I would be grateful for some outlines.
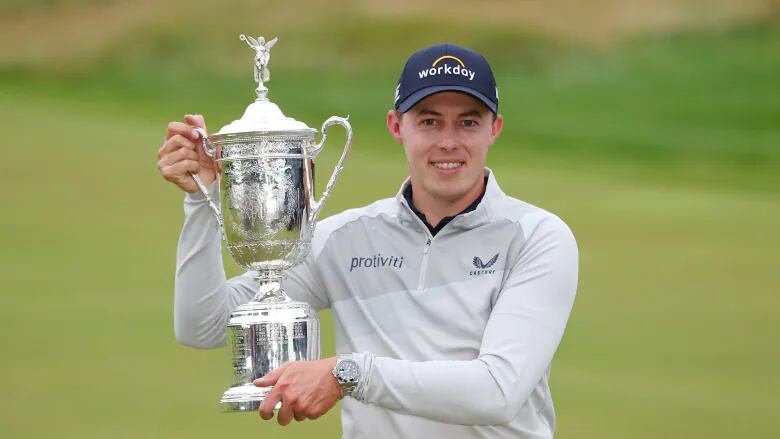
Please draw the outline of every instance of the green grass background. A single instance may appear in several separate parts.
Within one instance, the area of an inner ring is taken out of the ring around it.
[[[325,215],[393,195],[406,173],[402,151],[385,132],[384,119],[403,60],[414,48],[448,39],[485,51],[497,73],[507,128],[488,156],[505,192],[558,213],[574,230],[581,249],[581,274],[577,300],[566,335],[553,364],[552,385],[559,422],[558,438],[768,438],[780,435],[774,416],[778,408],[780,348],[778,261],[780,201],[780,31],[776,13],[743,23],[623,35],[606,43],[554,37],[520,27],[467,18],[451,23],[433,16],[367,18],[349,9],[309,5],[311,13],[273,3],[271,21],[248,2],[236,1],[220,7],[167,2],[167,9],[142,1],[132,8],[140,17],[108,13],[121,1],[13,1],[0,7],[5,25],[28,32],[16,44],[0,42],[0,123],[3,147],[0,231],[0,438],[247,437],[339,437],[338,413],[283,428],[250,415],[220,414],[217,399],[230,381],[227,350],[199,351],[179,346],[173,337],[171,312],[175,247],[182,219],[182,193],[161,179],[155,165],[166,123],[190,112],[204,113],[212,131],[239,116],[252,97],[251,54],[236,37],[241,31],[281,36],[272,60],[271,98],[288,114],[317,128],[330,114],[349,115],[355,131],[354,147]],[[334,133],[319,162],[322,170],[334,166],[342,136]],[[325,355],[333,353],[330,313],[322,313]],[[130,30],[118,36],[90,28],[106,14],[102,27]],[[227,257],[230,275],[241,272]]]

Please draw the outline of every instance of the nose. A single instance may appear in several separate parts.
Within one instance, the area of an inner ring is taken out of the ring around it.
[[[453,129],[447,129],[443,131],[441,137],[437,143],[437,147],[443,150],[452,150],[456,148],[458,144],[457,138]]]
[[[438,149],[449,151],[455,149],[456,145],[456,144],[453,139],[449,138],[445,138],[447,139],[442,139],[437,145]]]

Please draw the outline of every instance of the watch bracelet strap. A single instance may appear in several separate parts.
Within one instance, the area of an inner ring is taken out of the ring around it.
[[[351,396],[354,392],[357,387],[357,381],[352,381],[354,382],[346,382],[341,384],[341,386],[344,396]]]

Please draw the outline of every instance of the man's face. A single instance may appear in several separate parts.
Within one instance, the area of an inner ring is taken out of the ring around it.
[[[404,147],[408,164],[410,177],[416,195],[446,203],[453,203],[472,194],[481,185],[487,152],[501,131],[504,122],[501,116],[494,117],[493,113],[477,99],[465,93],[453,92],[442,92],[431,95],[417,103],[412,109],[402,115],[393,110],[387,113],[387,126],[394,138]]]

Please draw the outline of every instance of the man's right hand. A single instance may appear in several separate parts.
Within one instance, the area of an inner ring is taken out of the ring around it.
[[[158,151],[158,167],[163,178],[175,184],[183,190],[189,193],[193,193],[199,190],[190,174],[195,174],[200,177],[204,185],[209,186],[216,178],[216,168],[213,159],[204,153],[200,136],[192,127],[201,127],[205,132],[206,128],[204,119],[202,115],[186,115],[183,122],[169,122],[167,129],[164,143]]]

